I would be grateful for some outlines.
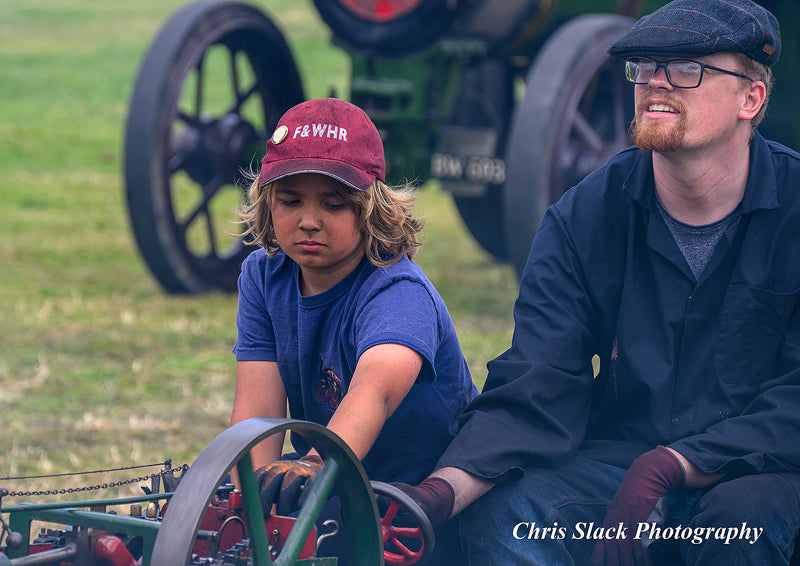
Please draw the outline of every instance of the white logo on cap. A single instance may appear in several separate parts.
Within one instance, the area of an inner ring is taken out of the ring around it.
[[[319,123],[321,124],[314,123],[310,124],[306,124],[296,127],[293,135],[293,139],[299,137],[306,137],[331,138],[335,140],[347,142],[347,131],[345,128],[331,124]]]
[[[274,132],[272,136],[272,143],[277,145],[281,143],[287,136],[289,131],[287,125],[280,125]]]

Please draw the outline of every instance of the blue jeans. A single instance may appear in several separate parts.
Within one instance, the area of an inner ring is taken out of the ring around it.
[[[707,490],[693,490],[672,492],[668,498],[668,509],[664,524],[674,526],[681,525],[689,528],[684,532],[700,533],[707,526],[728,527],[727,533],[718,528],[715,532],[720,538],[724,533],[728,541],[710,536],[702,541],[689,539],[678,541],[659,541],[667,556],[677,554],[682,562],[691,565],[721,564],[788,565],[794,546],[795,538],[800,525],[800,506],[797,489],[800,484],[800,474],[770,474],[748,475],[720,483]],[[763,527],[761,535],[753,542],[755,531]],[[658,564],[667,561],[656,556],[654,563]]]
[[[497,486],[462,512],[459,526],[462,545],[470,566],[574,565],[587,565],[596,541],[593,536],[602,525],[607,506],[619,487],[627,470],[579,457],[574,457],[555,468],[527,469],[524,478],[517,483]],[[796,531],[800,528],[800,506],[797,489],[800,484],[800,474],[765,474],[743,477],[721,483],[707,490],[679,491],[671,495],[669,515],[664,526],[740,527],[742,522],[765,529],[754,545],[743,539],[724,545],[724,540],[704,539],[699,545],[682,540],[675,544],[678,559],[692,565],[718,564],[755,565],[771,565],[788,564]]]

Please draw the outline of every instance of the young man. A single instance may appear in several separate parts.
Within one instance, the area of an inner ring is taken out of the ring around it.
[[[472,564],[633,564],[645,560],[643,544],[656,543],[689,564],[788,564],[800,522],[800,304],[800,199],[797,194],[800,154],[763,139],[754,129],[765,111],[772,80],[770,68],[780,54],[779,25],[772,14],[750,0],[676,0],[637,22],[609,53],[625,59],[627,78],[635,84],[636,115],[632,131],[638,148],[626,149],[575,187],[549,210],[533,242],[515,309],[515,331],[511,348],[489,364],[485,391],[465,409],[460,430],[430,479],[407,489],[438,521],[461,511],[461,540]],[[592,356],[599,357],[599,374],[593,371]]]

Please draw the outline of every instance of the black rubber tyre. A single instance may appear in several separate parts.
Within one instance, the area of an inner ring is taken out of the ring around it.
[[[507,249],[510,261],[520,276],[526,263],[533,237],[548,206],[557,201],[564,192],[629,144],[628,127],[634,112],[632,85],[626,81],[621,62],[607,56],[607,49],[630,28],[633,20],[624,16],[609,14],[591,14],[574,18],[561,25],[547,40],[526,77],[527,92],[515,109],[506,156],[507,178],[503,193],[503,206]]]
[[[350,49],[368,51],[386,55],[407,53],[427,47],[437,38],[442,36],[452,24],[456,14],[466,2],[453,2],[449,0],[314,0],[317,10],[324,21],[332,30],[337,42]]]
[[[262,12],[246,4],[224,1],[192,3],[177,11],[161,29],[142,62],[133,89],[126,125],[124,155],[124,179],[130,220],[138,248],[153,275],[168,293],[200,293],[214,290],[235,291],[242,260],[253,249],[231,235],[242,232],[231,210],[241,203],[247,181],[242,179],[241,170],[257,169],[267,140],[281,114],[304,99],[301,80],[290,50],[280,31]]]

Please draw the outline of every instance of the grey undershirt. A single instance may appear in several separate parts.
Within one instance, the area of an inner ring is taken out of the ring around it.
[[[735,211],[722,219],[707,225],[695,226],[684,223],[672,217],[664,207],[660,200],[656,199],[659,212],[663,218],[694,275],[696,281],[703,272],[722,236],[728,228],[739,222],[740,217]]]

